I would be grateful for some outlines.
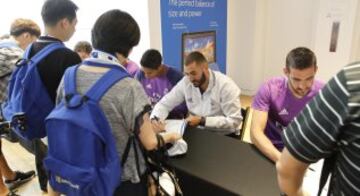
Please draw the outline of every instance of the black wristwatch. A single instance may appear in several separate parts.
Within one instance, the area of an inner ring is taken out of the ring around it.
[[[199,125],[204,126],[205,126],[206,122],[206,118],[202,116],[200,120],[200,121]]]

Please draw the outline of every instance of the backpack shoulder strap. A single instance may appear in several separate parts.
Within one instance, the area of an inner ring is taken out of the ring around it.
[[[328,179],[334,168],[336,161],[337,155],[338,157],[340,147],[347,146],[354,142],[354,141],[358,139],[359,138],[352,138],[351,140],[346,143],[341,142],[337,142],[335,149],[335,150],[331,155],[330,157],[325,158],[322,169],[320,177],[318,193],[317,195],[320,196],[323,189]],[[328,190],[331,190],[331,185],[332,185],[331,181],[330,181]]]
[[[77,64],[76,66],[72,66],[67,69],[66,70],[64,76],[64,94],[67,95],[72,94],[72,95],[76,94],[76,76],[77,70],[79,66]]]
[[[32,50],[33,44],[32,42],[25,50],[24,52],[23,59],[29,59],[31,48]]]
[[[335,164],[336,158],[336,153],[327,158],[325,158],[322,169],[319,183],[319,187],[317,195],[320,196],[323,189],[331,172],[332,171]]]
[[[117,82],[126,77],[129,77],[129,75],[125,70],[117,69],[110,69],[110,71],[109,71],[102,76],[90,89],[90,90],[87,91],[86,96],[95,101],[98,102],[101,98],[107,91],[110,87],[111,87]]]
[[[39,63],[42,59],[52,52],[60,48],[64,48],[65,47],[62,43],[56,42],[54,43],[49,44],[42,49],[31,58],[31,61],[35,64]],[[26,50],[24,56],[27,59],[29,59],[30,53],[31,47],[32,49],[33,44],[31,44]]]

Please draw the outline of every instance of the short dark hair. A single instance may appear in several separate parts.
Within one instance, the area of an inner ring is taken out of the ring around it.
[[[85,52],[89,54],[91,53],[92,49],[92,47],[90,43],[86,41],[78,41],[74,48],[75,53],[76,52]]]
[[[139,27],[137,23],[131,15],[123,11],[116,9],[110,10],[102,14],[96,21],[93,27],[91,32],[92,40],[92,44],[94,48],[115,55],[115,53],[119,53],[127,58],[131,49],[139,43],[140,37],[140,31]]]
[[[19,18],[13,21],[10,28],[10,35],[17,37],[24,33],[28,33],[34,36],[39,37],[41,33],[40,27],[33,21],[29,19]]]
[[[152,69],[157,69],[162,63],[162,56],[158,50],[154,49],[149,49],[143,54],[140,62],[141,66]]]
[[[298,47],[296,48],[291,50],[288,54],[286,58],[286,67],[289,68],[299,69],[300,70],[308,68],[312,66],[317,66],[316,56],[315,56],[314,52],[309,49],[305,47]]]
[[[201,52],[195,51],[187,55],[187,57],[185,59],[185,66],[186,66],[194,62],[198,63],[196,64],[207,63],[207,61],[205,57]]]
[[[41,13],[43,21],[46,27],[47,26],[52,26],[56,25],[59,21],[65,18],[67,18],[71,23],[76,17],[76,12],[78,8],[76,4],[70,0],[46,0],[44,4],[43,5]]]

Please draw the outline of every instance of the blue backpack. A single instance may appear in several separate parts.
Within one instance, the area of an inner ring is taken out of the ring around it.
[[[37,68],[37,64],[53,51],[65,47],[62,43],[51,43],[45,47],[31,58],[29,58],[32,45],[27,48],[24,55],[24,59],[21,59],[16,65],[17,67],[11,76],[8,86],[8,100],[2,105],[3,115],[6,120],[16,133],[16,134],[25,139],[41,138],[46,136],[44,121],[46,117],[54,107],[54,103],[50,98],[46,89],[41,79]]]
[[[83,64],[97,66],[108,67],[111,69],[106,73],[83,95],[79,94],[76,90],[76,73],[79,66],[70,67],[66,71],[64,77],[64,97],[61,101],[45,120],[46,127],[48,138],[48,155],[44,161],[45,167],[48,171],[49,175],[49,183],[55,190],[70,196],[74,195],[81,196],[85,195],[108,196],[112,195],[121,182],[122,167],[126,160],[130,147],[132,137],[128,141],[122,159],[122,164],[116,150],[115,141],[111,131],[111,128],[100,106],[99,102],[102,96],[117,82],[126,77],[130,77],[128,73],[118,66],[84,61]]]

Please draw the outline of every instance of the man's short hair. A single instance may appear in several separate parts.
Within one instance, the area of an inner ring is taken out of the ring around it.
[[[139,43],[140,37],[140,30],[138,25],[134,18],[129,14],[123,11],[116,9],[105,12],[97,20],[94,25],[91,33],[92,37],[92,44],[95,49],[98,49],[109,53],[115,55],[115,53],[119,53],[127,58],[131,49]]]
[[[154,49],[148,49],[143,55],[140,62],[141,66],[152,69],[158,69],[158,68],[162,63],[162,56],[158,50]]]
[[[207,63],[207,61],[205,57],[201,52],[195,51],[187,55],[187,57],[185,59],[185,66],[186,66],[193,63],[194,61],[197,64]]]
[[[89,54],[91,53],[92,49],[92,47],[90,43],[86,41],[78,41],[74,48],[75,53],[76,52],[85,52]]]
[[[78,8],[76,4],[70,0],[46,0],[42,8],[41,15],[45,26],[54,26],[61,20],[65,18],[67,18],[71,23],[76,17],[76,12]]]
[[[300,70],[308,68],[312,66],[317,66],[317,61],[314,52],[309,49],[305,47],[297,47],[289,52],[286,58],[286,67],[289,68],[299,69]]]
[[[19,36],[24,33],[28,33],[34,36],[39,37],[41,33],[40,27],[33,21],[29,19],[19,18],[13,21],[10,28],[10,35],[15,37]]]

